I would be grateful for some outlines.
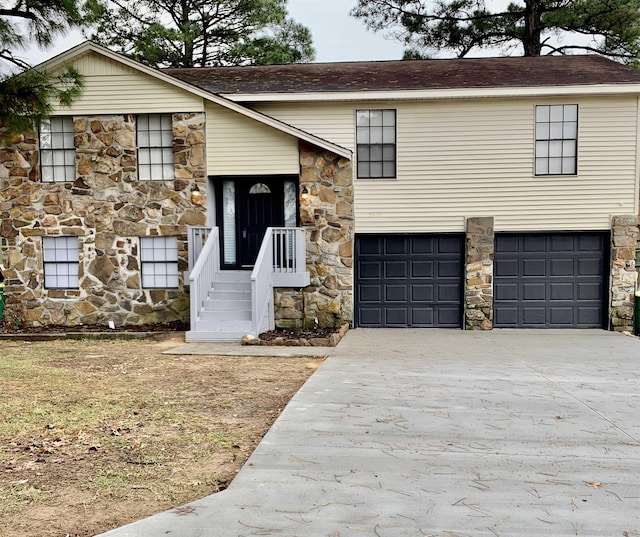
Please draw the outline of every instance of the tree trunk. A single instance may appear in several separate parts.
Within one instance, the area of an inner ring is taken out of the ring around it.
[[[522,38],[524,49],[524,56],[540,56],[542,48],[541,43],[542,24],[541,15],[544,8],[543,4],[543,0],[525,0],[524,25],[524,30]]]

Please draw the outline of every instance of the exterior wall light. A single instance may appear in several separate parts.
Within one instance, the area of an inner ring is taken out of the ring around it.
[[[195,185],[191,191],[191,201],[193,205],[200,206],[204,205],[205,201],[205,194],[201,191],[197,185]]]

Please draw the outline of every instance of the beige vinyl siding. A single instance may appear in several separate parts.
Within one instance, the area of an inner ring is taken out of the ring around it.
[[[298,140],[294,137],[215,104],[208,103],[206,107],[207,123],[207,149],[208,171],[209,175],[295,174],[299,174]]]
[[[357,233],[404,232],[459,232],[464,230],[465,217],[494,216],[497,231],[587,230],[610,229],[610,215],[635,213],[636,207],[637,100],[635,96],[570,98],[453,100],[322,104],[261,105],[259,109],[309,132],[354,149],[354,110],[360,108],[396,108],[398,129],[398,171],[396,180],[380,179],[355,180],[355,221]],[[579,103],[578,174],[574,176],[534,176],[535,104]]]
[[[152,113],[201,112],[204,106],[202,98],[191,93],[124,65],[94,53],[88,53],[76,59],[71,63],[84,75],[84,90],[79,99],[74,102],[71,108],[61,108],[55,112],[61,114],[116,114],[129,113],[133,114]]]

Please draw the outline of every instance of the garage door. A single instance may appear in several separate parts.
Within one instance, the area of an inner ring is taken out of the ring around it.
[[[464,237],[459,235],[377,235],[373,236],[357,236],[356,242],[356,324],[360,327],[460,327],[462,322],[463,286],[462,282]]]
[[[608,249],[608,233],[595,234],[564,234],[496,235],[494,283],[495,298],[494,307],[494,326],[499,327],[526,327],[531,328],[558,327],[578,327],[582,328],[603,327],[605,316],[605,304]]]

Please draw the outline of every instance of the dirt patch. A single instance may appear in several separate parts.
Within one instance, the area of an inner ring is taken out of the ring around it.
[[[52,536],[87,537],[225,489],[292,396],[320,364],[320,360],[308,358],[293,359],[166,355],[161,352],[184,342],[177,338],[167,341],[67,341],[36,342],[0,341],[0,537]]]

